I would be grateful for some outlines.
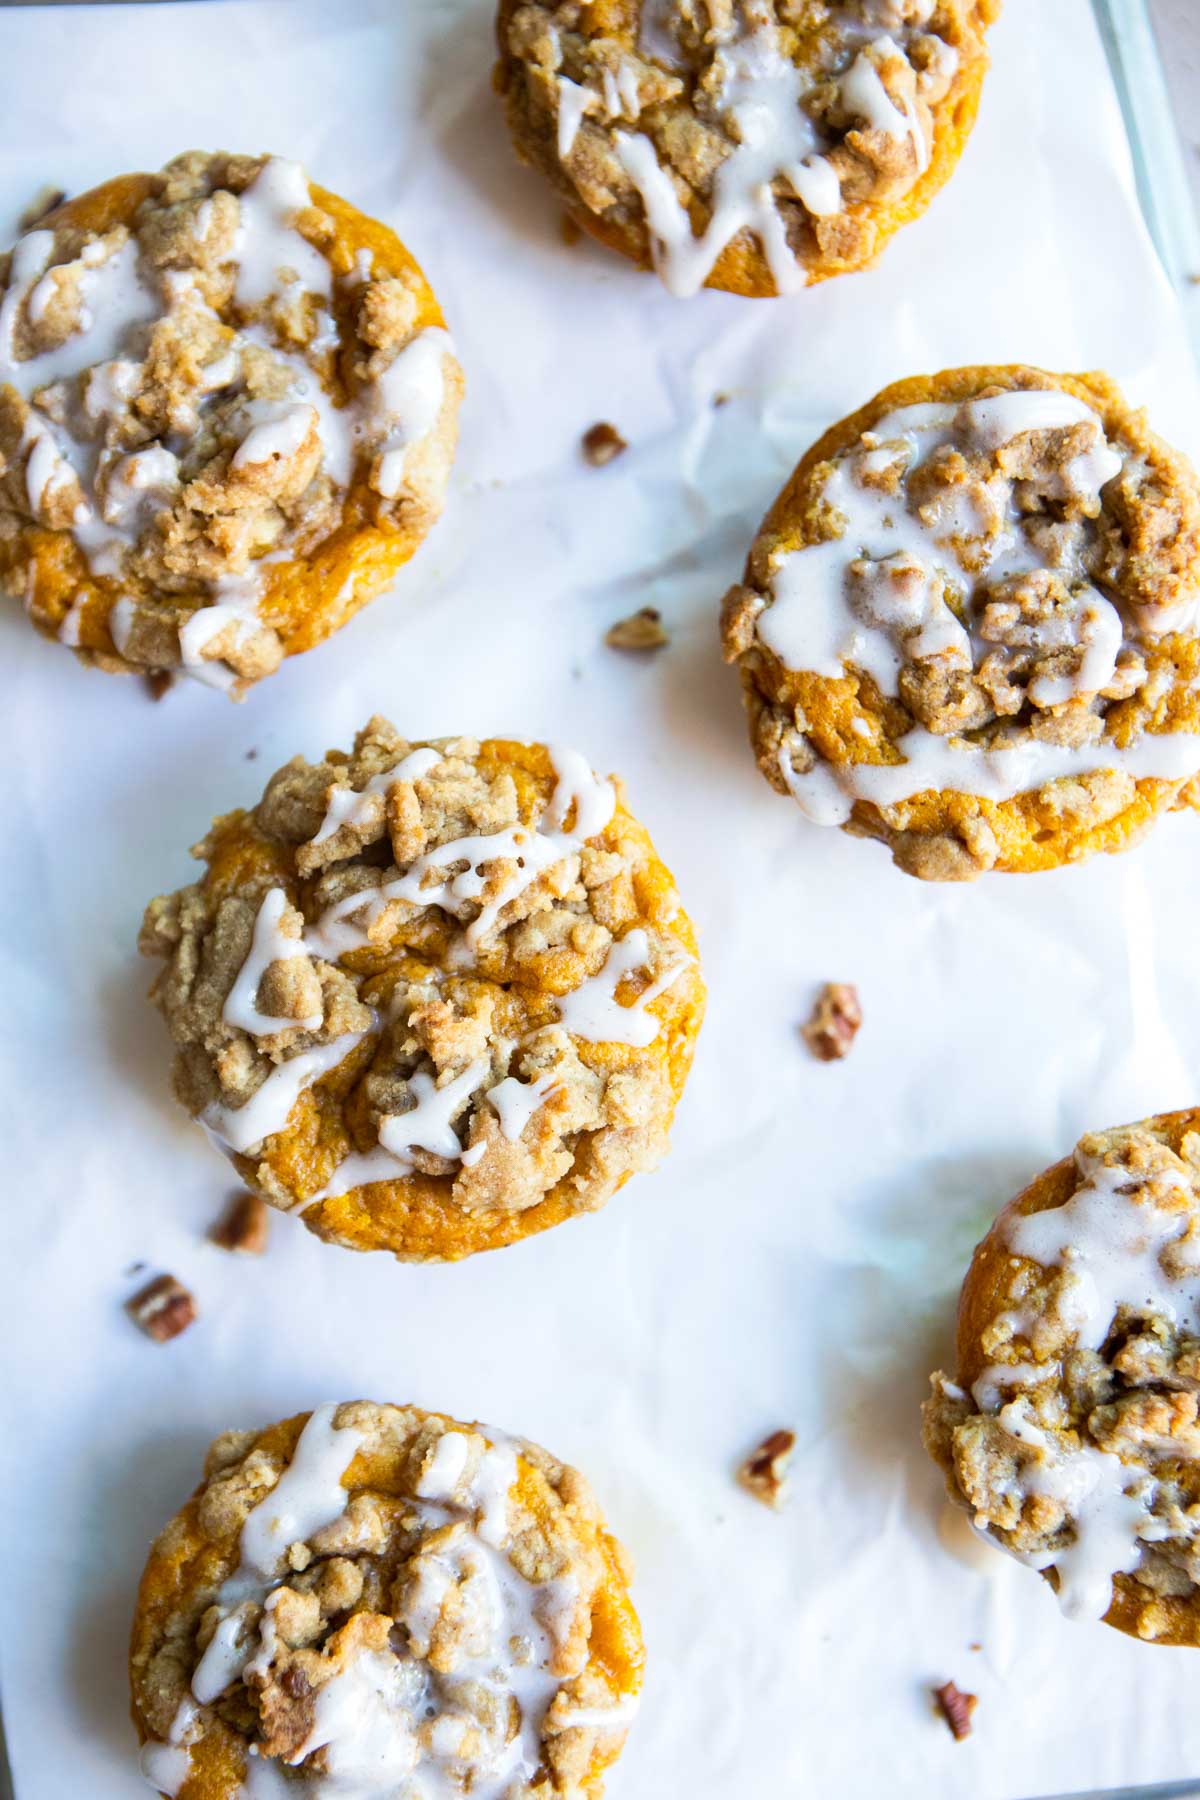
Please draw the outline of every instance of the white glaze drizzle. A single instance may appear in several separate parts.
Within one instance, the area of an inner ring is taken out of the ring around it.
[[[307,959],[308,953],[301,938],[286,934],[281,928],[281,921],[289,903],[282,888],[271,888],[264,897],[255,920],[251,948],[224,1002],[221,1016],[227,1025],[261,1036],[291,1029],[313,1031],[320,1028],[322,1012],[301,1018],[276,1017],[263,1013],[257,1003],[258,990],[264,974],[276,962]]]
[[[572,1034],[591,1042],[616,1042],[644,1049],[657,1038],[663,1021],[646,1010],[650,1003],[670,988],[694,960],[675,945],[658,975],[628,1007],[616,999],[617,990],[626,977],[646,970],[651,956],[649,935],[639,926],[611,945],[604,966],[572,991],[556,998],[563,1027]]]
[[[452,1119],[467,1106],[472,1095],[486,1080],[489,1072],[489,1059],[485,1056],[477,1059],[459,1074],[441,1086],[426,1071],[418,1071],[408,1078],[409,1091],[416,1099],[416,1106],[402,1114],[382,1116],[379,1126],[379,1142],[394,1160],[397,1174],[413,1168],[412,1151],[418,1148],[452,1161],[461,1160],[462,1148],[453,1128]]]
[[[651,138],[643,133],[615,133],[616,154],[644,206],[656,270],[670,291],[684,297],[700,290],[725,247],[744,230],[758,237],[778,294],[796,292],[807,280],[790,244],[773,185],[783,179],[813,217],[829,217],[843,208],[839,176],[825,153],[831,142],[803,107],[814,84],[812,75],[796,67],[780,47],[776,25],[749,10],[749,17],[715,53],[720,111],[733,125],[736,142],[713,176],[710,221],[701,237],[694,234],[688,212]],[[869,130],[913,143],[918,174],[928,167],[932,149],[914,105],[896,106],[884,85],[876,61],[905,54],[893,38],[885,35],[864,46],[837,79],[843,109]],[[641,11],[640,33],[643,51],[672,68],[679,66],[670,10],[647,4]],[[559,155],[568,156],[589,100],[589,91],[559,77]],[[619,107],[606,95],[605,111],[611,119],[627,109],[635,119],[638,112],[618,90]],[[943,45],[950,55],[939,64],[947,80],[958,63],[953,46]],[[606,70],[607,84],[617,88],[616,79]]]
[[[485,1097],[497,1113],[502,1134],[507,1141],[519,1140],[525,1127],[541,1106],[543,1101],[561,1087],[561,1082],[553,1071],[546,1071],[528,1083],[511,1076],[505,1077],[501,1082],[487,1090]]]
[[[213,1102],[201,1114],[201,1120],[222,1144],[237,1154],[254,1153],[268,1137],[283,1129],[300,1094],[344,1061],[364,1038],[365,1031],[343,1033],[328,1043],[301,1052],[278,1065],[248,1100],[237,1109]]]
[[[1074,1530],[1071,1542],[1060,1548],[1014,1553],[1026,1564],[1041,1571],[1052,1566],[1058,1573],[1058,1601],[1064,1614],[1073,1620],[1102,1619],[1111,1602],[1113,1575],[1135,1571],[1141,1562],[1143,1541],[1157,1535],[1151,1507],[1156,1484],[1145,1470],[1124,1465],[1118,1457],[1087,1444],[1063,1451],[1029,1416],[1029,1402],[1023,1397],[1009,1402],[997,1415],[1002,1428],[1031,1454],[1023,1459],[1019,1478],[1022,1494],[1043,1496],[1059,1501]]]
[[[487,877],[480,873],[492,860],[509,855],[519,860],[519,869],[466,927],[464,942],[470,950],[531,881],[605,829],[613,814],[617,798],[611,783],[597,779],[583,755],[560,745],[549,747],[557,782],[537,831],[523,825],[451,841],[419,856],[399,877],[336,901],[305,934],[304,945],[310,954],[331,960],[368,944],[371,925],[394,899],[439,906],[459,918],[480,901]],[[470,1169],[487,1153],[487,1142],[463,1146],[454,1123],[488,1079],[489,1061],[482,1056],[443,1084],[423,1069],[407,1078],[415,1107],[380,1119],[377,1145],[367,1152],[350,1151],[319,1190],[295,1202],[298,1209],[333,1199],[359,1187],[400,1179],[413,1171],[413,1151],[418,1148]],[[591,1041],[619,1042],[643,1049],[657,1038],[662,1022],[646,1008],[670,987],[693,959],[676,946],[660,972],[630,1007],[617,1003],[616,990],[626,976],[647,970],[651,942],[639,927],[612,947],[603,969],[557,1002],[565,1029]],[[313,842],[320,842],[347,819],[359,815],[365,797],[381,793],[399,777],[427,773],[438,765],[438,753],[417,749],[392,770],[373,776],[362,790],[332,788],[325,819]],[[502,1136],[514,1142],[542,1102],[559,1084],[551,1072],[526,1084],[509,1075],[485,1091],[500,1120]],[[447,877],[446,867],[467,861],[467,870]]]
[[[906,760],[899,765],[829,764],[819,761],[810,772],[796,773],[783,750],[777,766],[805,816],[817,824],[836,825],[847,821],[858,798],[886,808],[926,791],[942,790],[970,794],[1000,802],[1022,793],[1040,791],[1058,779],[1076,779],[1104,770],[1120,769],[1134,779],[1181,780],[1200,773],[1200,734],[1146,734],[1124,750],[1105,743],[1075,748],[1001,738],[992,748],[954,742],[917,729],[900,739],[896,746]]]
[[[412,751],[395,766],[372,777],[360,788],[334,786],[329,791],[326,814],[321,826],[310,842],[315,845],[325,842],[343,825],[359,826],[368,822],[372,811],[371,802],[375,796],[383,796],[397,782],[405,780],[415,781],[428,773],[442,761],[440,753],[425,746]]]
[[[342,1516],[349,1497],[342,1480],[365,1440],[362,1432],[353,1426],[335,1426],[336,1403],[315,1408],[302,1430],[289,1463],[268,1495],[246,1516],[239,1541],[243,1569],[272,1580],[280,1571],[280,1564],[291,1544],[309,1540],[320,1530]]]
[[[1171,1275],[1162,1267],[1162,1252],[1186,1233],[1192,1217],[1189,1207],[1158,1208],[1148,1199],[1133,1198],[1140,1185],[1137,1174],[1076,1153],[1076,1164],[1084,1180],[1064,1205],[1012,1217],[1004,1237],[1012,1252],[1048,1267],[1061,1267],[1069,1276],[1069,1293],[1062,1302],[1080,1348],[1099,1349],[1122,1306],[1160,1315],[1174,1324],[1183,1315],[1190,1325],[1200,1316],[1200,1267],[1190,1279]],[[1013,1314],[1016,1329],[1021,1330],[1020,1309]]]
[[[565,76],[560,75],[557,79],[558,95],[557,132],[557,149],[559,158],[564,160],[571,154],[591,97],[588,89]]]
[[[326,258],[295,229],[294,216],[312,206],[307,176],[300,163],[273,156],[239,198],[239,224],[236,245],[237,267],[235,296],[240,304],[254,307],[272,299],[280,288],[282,274],[289,273],[298,280],[302,289],[328,298],[331,292],[331,271]]]
[[[433,432],[441,412],[445,394],[445,362],[453,353],[453,343],[447,330],[431,327],[420,331],[367,390],[363,418],[372,435],[381,437],[379,469],[374,486],[385,499],[395,499],[404,485],[407,459],[413,448]]]
[[[319,416],[316,408],[306,404],[292,404],[279,409],[270,408],[258,423],[253,424],[233,456],[231,466],[236,469],[266,463],[278,457],[287,458],[299,450],[314,425],[319,425]]]

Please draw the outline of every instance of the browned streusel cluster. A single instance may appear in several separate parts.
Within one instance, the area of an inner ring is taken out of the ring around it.
[[[703,1008],[691,928],[648,838],[613,790],[568,753],[497,741],[449,740],[416,748],[378,718],[359,735],[353,755],[335,752],[314,766],[297,759],[274,775],[256,809],[223,817],[196,852],[210,864],[206,878],[149,906],[141,947],[169,960],[154,989],[178,1050],[174,1082],[181,1102],[235,1149],[243,1176],[277,1206],[305,1208],[306,1223],[337,1240],[414,1255],[456,1255],[521,1236],[603,1202],[629,1175],[659,1159]],[[274,1105],[271,1089],[306,1057],[320,1062],[319,1082]],[[270,952],[252,961],[263,916],[273,919]],[[248,962],[257,977],[251,993],[234,992]]]
[[[790,285],[789,269],[812,281],[869,263],[895,228],[924,204],[947,178],[971,128],[986,64],[984,33],[996,14],[995,0],[744,0],[618,0],[597,8],[572,0],[500,0],[498,81],[518,153],[549,176],[573,221],[646,266],[654,255],[669,286],[682,293],[706,284],[765,295]],[[686,241],[681,251],[668,241],[671,215]]]
[[[257,1431],[226,1432],[210,1448],[202,1486],[156,1541],[142,1582],[130,1653],[135,1719],[145,1742],[144,1771],[157,1786],[182,1773],[207,1800],[231,1800],[252,1757],[296,1769],[317,1789],[365,1779],[401,1785],[409,1776],[446,1790],[578,1799],[601,1794],[603,1770],[619,1755],[640,1687],[642,1648],[624,1553],[609,1533],[585,1479],[536,1446],[412,1409],[356,1401]]]
[[[461,376],[441,327],[441,316],[423,276],[391,232],[309,184],[298,166],[267,158],[193,152],[176,159],[158,176],[124,176],[56,210],[0,261],[7,334],[0,346],[0,580],[28,605],[35,622],[104,667],[186,668],[217,685],[249,684],[338,626],[414,548],[438,515],[453,450]]]
[[[1148,1641],[1200,1642],[1200,1562],[1194,1521],[1200,1501],[1200,1311],[1200,1136],[1196,1113],[1183,1113],[1084,1137],[1071,1160],[1050,1170],[1008,1207],[977,1251],[960,1303],[957,1377],[936,1374],[925,1410],[926,1447],[945,1471],[951,1495],[1008,1549],[1051,1574],[1067,1612],[1099,1617]]]
[[[1187,461],[1162,442],[1103,375],[1060,376],[1018,366],[956,370],[894,384],[809,450],[763,524],[741,582],[725,597],[724,653],[740,666],[757,761],[772,786],[793,794],[809,817],[885,841],[905,871],[932,879],[967,879],[987,869],[1038,869],[1127,845],[1162,811],[1193,803],[1197,757],[1186,741],[1200,729],[1196,684],[1200,671],[1200,488]]]

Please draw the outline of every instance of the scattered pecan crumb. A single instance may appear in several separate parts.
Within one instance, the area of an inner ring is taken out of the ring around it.
[[[841,1060],[849,1053],[862,1022],[862,1012],[856,988],[848,983],[827,983],[821,990],[809,1021],[802,1028],[802,1035],[813,1055],[823,1061]]]
[[[257,759],[259,753],[257,748],[249,748],[245,754],[245,760],[253,760]]]
[[[585,459],[593,466],[604,466],[628,448],[627,442],[618,430],[610,422],[599,422],[591,427],[582,437],[582,448]]]
[[[174,680],[172,672],[167,670],[155,670],[148,673],[145,677],[145,685],[150,698],[155,701],[160,701],[171,688]]]
[[[260,1256],[266,1250],[268,1239],[268,1209],[266,1203],[256,1194],[247,1191],[235,1197],[227,1211],[211,1230],[209,1235],[212,1242],[231,1252]]]
[[[962,1692],[952,1680],[933,1690],[934,1699],[954,1738],[960,1741],[972,1734],[972,1715],[977,1704],[977,1695]]]
[[[662,649],[669,643],[669,637],[661,622],[661,615],[656,608],[644,607],[632,615],[614,624],[606,634],[605,642],[611,648],[628,651],[644,651]]]
[[[769,1434],[741,1465],[737,1471],[737,1480],[753,1496],[774,1509],[779,1509],[785,1501],[788,1484],[786,1471],[795,1447],[795,1433],[786,1429],[779,1429]]]
[[[163,1343],[179,1335],[195,1321],[196,1309],[193,1297],[173,1276],[164,1275],[156,1278],[126,1302],[126,1311],[137,1326],[156,1342]]]
[[[67,197],[65,190],[49,185],[40,188],[18,219],[18,231],[23,234],[30,231],[58,207],[64,203]]]
[[[564,213],[561,217],[561,235],[563,243],[569,247],[575,245],[580,239],[582,235],[581,228],[571,216]]]
[[[728,391],[719,391],[713,396],[712,405],[716,408],[721,408],[728,404],[732,397]]]
[[[976,1653],[981,1652],[983,1647],[980,1642],[973,1642],[968,1645],[969,1650]]]

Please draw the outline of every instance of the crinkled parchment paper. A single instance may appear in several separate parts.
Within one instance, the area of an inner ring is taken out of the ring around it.
[[[644,1708],[610,1792],[624,1800],[699,1800],[788,1795],[999,1800],[1200,1772],[1199,1656],[1060,1621],[1050,1589],[996,1553],[968,1564],[942,1544],[939,1479],[919,1448],[917,1410],[929,1368],[948,1355],[953,1297],[971,1248],[999,1204],[1085,1130],[1195,1101],[1200,1091],[1200,964],[1194,938],[1200,820],[1171,818],[1134,854],[1068,872],[938,891],[897,874],[880,848],[808,826],[753,770],[734,679],[717,660],[715,609],[780,481],[817,432],[894,377],[978,359],[1110,368],[1184,447],[1200,448],[1195,387],[1180,322],[1137,215],[1117,110],[1086,0],[1008,0],[977,132],[949,189],[872,272],[770,304],[710,293],[683,304],[599,249],[564,246],[550,195],[513,164],[490,84],[491,27],[484,0],[278,0],[268,3],[9,9],[0,14],[0,212],[6,229],[44,181],[73,190],[193,146],[278,150],[399,228],[437,286],[469,373],[462,446],[445,521],[388,597],[238,706],[186,684],[154,707],[139,684],[90,673],[4,612],[2,997],[5,1070],[3,1683],[19,1800],[131,1800],[138,1790],[122,1664],[132,1595],[149,1539],[191,1489],[209,1436],[338,1396],[409,1400],[506,1425],[584,1467],[636,1559],[650,1658]],[[133,946],[144,900],[189,878],[188,845],[290,755],[340,743],[375,709],[414,735],[467,732],[565,738],[625,777],[701,928],[712,1005],[668,1162],[594,1217],[457,1268],[408,1268],[327,1248],[283,1218],[262,1262],[227,1257],[203,1236],[231,1187],[228,1170],[167,1097],[167,1045]],[[142,1340],[121,1312],[135,1262],[176,1273],[198,1294],[200,1322],[165,1349]],[[796,1035],[818,982],[856,981],[867,1020],[849,1062],[817,1065]],[[772,1516],[732,1485],[731,1465],[780,1423],[799,1432],[791,1508]],[[643,603],[661,608],[673,641],[657,659],[630,661],[602,646],[607,626]],[[981,1697],[973,1739],[959,1746],[930,1711],[929,1686],[951,1676]],[[603,472],[580,463],[578,435],[600,418],[616,421],[632,448]]]

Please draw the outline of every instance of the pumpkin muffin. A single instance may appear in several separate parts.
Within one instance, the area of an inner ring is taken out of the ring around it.
[[[275,774],[256,808],[220,817],[195,853],[209,865],[201,881],[149,905],[140,947],[167,961],[152,990],[176,1045],[174,1092],[226,1150],[249,1186],[329,1240],[358,1249],[384,1248],[407,1260],[452,1259],[509,1243],[601,1205],[631,1176],[660,1159],[691,1061],[704,1003],[693,929],[643,827],[627,812],[620,783],[598,779],[577,752],[499,740],[450,739],[414,745],[377,717],[359,734],[352,754],[333,750],[315,766],[297,758]]]
[[[142,1744],[142,1769],[153,1788],[175,1800],[234,1800],[234,1796],[468,1794],[480,1800],[599,1800],[605,1771],[620,1755],[641,1687],[643,1650],[624,1550],[609,1534],[586,1481],[535,1445],[418,1409],[356,1402],[327,1406],[258,1431],[229,1431],[213,1442],[197,1492],[155,1542],[140,1586],[130,1654],[133,1716]]]
[[[1200,1643],[1200,1564],[1196,1528],[1200,1501],[1200,1109],[1190,1109],[1084,1137],[1071,1157],[1044,1173],[1006,1208],[975,1253],[959,1302],[956,1377],[936,1373],[925,1411],[926,1446],[945,1472],[951,1497],[973,1514],[975,1526],[1049,1579],[1068,1617],[1100,1619],[1144,1641],[1177,1645]]]
[[[920,214],[951,175],[973,126],[988,61],[984,33],[998,15],[998,0],[752,0],[500,0],[496,76],[518,157],[546,175],[569,218],[602,243],[658,273],[672,293],[689,296],[705,285],[755,297],[781,294],[873,263],[895,231]]]
[[[1190,464],[1155,435],[1103,374],[1069,376],[1016,366],[968,368],[896,383],[830,431],[805,455],[759,531],[742,582],[726,595],[721,622],[726,659],[740,666],[756,760],[772,787],[794,796],[807,818],[884,842],[902,870],[929,880],[965,880],[989,870],[1040,871],[1135,843],[1162,812],[1196,805],[1200,795],[1200,640],[1195,629],[1200,580],[1200,487]]]
[[[392,231],[309,182],[299,165],[281,159],[192,152],[173,160],[160,175],[124,175],[57,208],[0,260],[0,585],[24,604],[36,626],[106,671],[184,671],[235,695],[336,630],[390,582],[438,517],[454,452],[462,376],[435,297],[414,261]]]

